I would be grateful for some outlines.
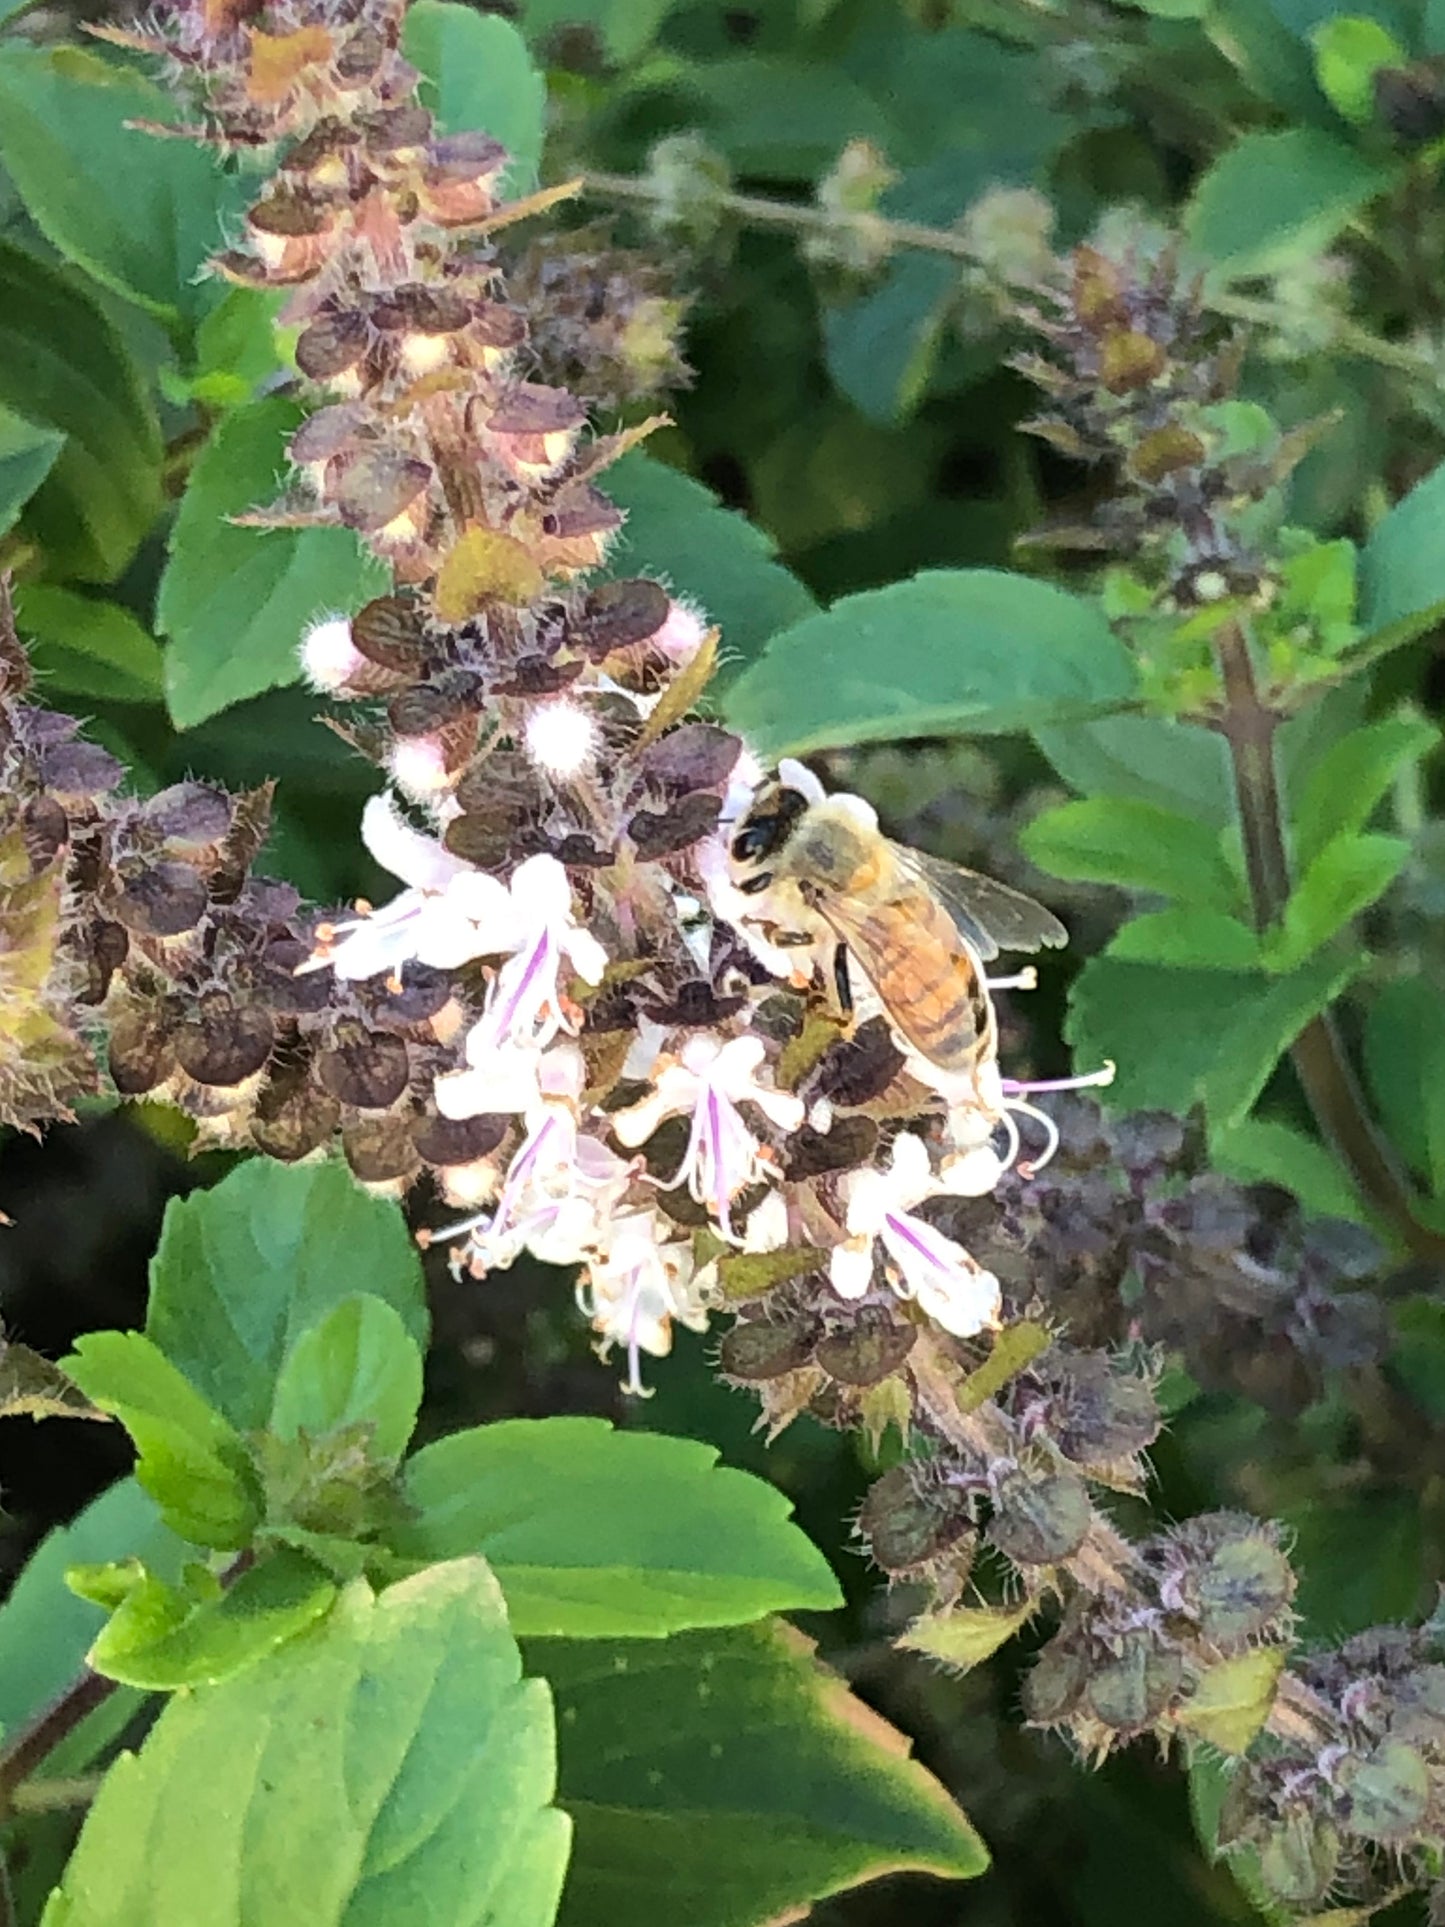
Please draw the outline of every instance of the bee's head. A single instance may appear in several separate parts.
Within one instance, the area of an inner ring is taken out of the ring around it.
[[[783,849],[797,824],[811,806],[810,799],[797,789],[773,781],[760,790],[740,821],[730,846],[730,854],[734,865],[751,873],[739,881],[739,888],[749,894],[760,893],[773,879],[772,871],[764,866]]]

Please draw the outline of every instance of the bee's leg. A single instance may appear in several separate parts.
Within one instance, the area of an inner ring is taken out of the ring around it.
[[[839,942],[835,947],[833,957],[833,978],[840,1009],[845,1019],[852,1019],[854,1004],[848,966],[848,953],[845,945]]]

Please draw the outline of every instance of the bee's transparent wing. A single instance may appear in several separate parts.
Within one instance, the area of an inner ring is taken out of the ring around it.
[[[985,964],[995,959],[1001,950],[1030,952],[1067,943],[1067,930],[1052,913],[1029,897],[995,880],[905,846],[893,845],[894,854],[903,873],[913,875],[942,902],[962,936]]]

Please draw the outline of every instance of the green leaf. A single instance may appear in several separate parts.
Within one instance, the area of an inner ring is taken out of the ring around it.
[[[576,1844],[560,1917],[561,1927],[620,1927],[627,1922],[686,1923],[686,1927],[744,1927],[802,1916],[810,1901],[890,1872],[915,1871],[953,1878],[976,1877],[988,1863],[982,1842],[936,1780],[906,1756],[906,1742],[816,1663],[801,1636],[774,1622],[647,1642],[548,1642],[528,1649],[528,1661],[547,1674],[556,1697],[561,1741],[560,1798],[575,1820]]]
[[[880,285],[824,312],[823,323],[827,366],[839,390],[871,421],[889,425],[911,415],[923,398],[942,342],[958,282],[957,265],[937,256],[904,252],[892,260]]]
[[[1360,618],[1367,630],[1374,633],[1445,601],[1445,464],[1441,464],[1391,507],[1371,533],[1360,559],[1361,587]]]
[[[64,445],[65,435],[52,428],[34,424],[7,406],[0,404],[0,534],[6,533],[14,524],[24,506],[48,475]]]
[[[0,403],[65,439],[46,477],[27,504],[20,526],[44,548],[50,572],[93,582],[111,582],[122,573],[161,509],[161,442],[158,418],[124,343],[88,296],[54,269],[21,250],[0,243]]]
[[[1209,168],[1196,186],[1186,219],[1186,236],[1194,248],[1233,278],[1264,273],[1327,247],[1362,206],[1392,186],[1399,169],[1367,159],[1344,141],[1309,126],[1274,132],[1249,132],[1240,137]]]
[[[1243,1118],[1226,1129],[1211,1131],[1209,1139],[1210,1164],[1223,1175],[1241,1183],[1270,1183],[1295,1193],[1308,1214],[1367,1222],[1367,1216],[1334,1157],[1325,1147],[1290,1125],[1274,1118]]]
[[[524,1680],[499,1591],[480,1560],[432,1568],[376,1597],[362,1580],[348,1588],[327,1620],[237,1677],[173,1697],[138,1754],[122,1754],[102,1784],[63,1880],[44,1914],[44,1927],[197,1927],[197,1923],[248,1920],[283,1927],[545,1927],[552,1921],[566,1863],[569,1823],[552,1805],[556,1748],[548,1689],[542,1681]]]
[[[1295,33],[1285,27],[1270,6],[1257,0],[1214,0],[1206,15],[1216,47],[1236,67],[1252,90],[1284,110],[1290,120],[1334,126],[1334,116],[1319,91],[1310,54]]]
[[[902,29],[896,17],[876,11],[870,25],[852,33],[845,59],[847,68],[889,119],[883,146],[890,160],[903,167],[936,163],[942,173],[951,163],[955,179],[971,166],[978,194],[991,184],[1045,183],[1050,159],[1077,130],[1080,122],[1038,86],[1038,55],[961,25],[944,25],[922,31]],[[926,218],[946,222],[943,210]]]
[[[417,1252],[397,1206],[365,1195],[342,1164],[290,1166],[260,1160],[237,1167],[218,1187],[169,1203],[152,1269],[147,1331],[157,1347],[243,1432],[267,1425],[283,1360],[302,1335],[355,1294],[368,1294],[392,1306],[417,1348],[424,1349],[429,1326]]]
[[[277,1377],[269,1428],[282,1438],[294,1438],[303,1433],[315,1438],[361,1422],[372,1426],[371,1448],[376,1458],[398,1460],[411,1437],[423,1393],[422,1352],[395,1307],[378,1297],[358,1294],[342,1300],[319,1322],[302,1332],[288,1351]]]
[[[1115,958],[1189,968],[1221,969],[1234,971],[1251,970],[1260,964],[1260,944],[1255,932],[1237,918],[1212,910],[1180,908],[1134,916],[1107,945],[1105,955]]]
[[[205,315],[195,332],[191,373],[177,380],[179,399],[193,399],[213,409],[231,409],[252,399],[259,387],[284,366],[276,318],[284,301],[280,292],[242,287],[232,287]]]
[[[1346,671],[1353,677],[1359,678],[1363,672],[1395,651],[1406,646],[1445,624],[1445,598],[1395,621],[1389,623],[1365,636],[1354,645],[1346,659]]]
[[[0,155],[37,227],[60,253],[110,290],[142,306],[164,321],[193,320],[217,298],[198,273],[208,255],[223,246],[222,219],[242,205],[239,182],[225,173],[212,150],[190,140],[157,138],[137,132],[128,122],[173,119],[173,100],[162,88],[87,48],[26,46],[16,42],[0,47]]]
[[[689,1439],[618,1431],[596,1418],[560,1417],[543,1420],[510,1420],[452,1435],[427,1447],[406,1464],[403,1489],[414,1516],[392,1539],[396,1550],[410,1559],[438,1559],[482,1552],[498,1575],[518,1634],[578,1637],[657,1636],[678,1628],[734,1624],[783,1608],[827,1609],[841,1604],[841,1594],[824,1558],[790,1519],[791,1506],[780,1492],[751,1475],[717,1465],[717,1450]]]
[[[1390,1137],[1414,1168],[1426,1175],[1436,1193],[1445,1194],[1445,1014],[1437,987],[1419,976],[1383,985],[1367,1006],[1364,1033],[1364,1061],[1371,1092]]]
[[[1188,1752],[1188,1777],[1190,1808],[1198,1837],[1210,1861],[1221,1859],[1222,1850],[1219,1844],[1220,1819],[1233,1772],[1232,1764],[1222,1755],[1207,1748],[1194,1747]],[[1261,1877],[1258,1852],[1234,1842],[1226,1860],[1231,1875],[1249,1899],[1256,1915],[1270,1927],[1299,1927],[1298,1915],[1272,1902]]]
[[[97,1637],[86,1659],[102,1675],[142,1689],[169,1690],[222,1680],[255,1664],[323,1616],[336,1598],[336,1588],[324,1571],[303,1554],[283,1547],[240,1575],[228,1589],[198,1602],[147,1573],[123,1601]]]
[[[697,119],[710,140],[739,173],[763,180],[806,181],[822,177],[849,140],[869,139],[886,151],[893,135],[888,115],[865,88],[838,67],[821,61],[766,53],[751,53],[695,64],[678,75],[678,84],[695,100]]]
[[[1039,814],[1023,831],[1020,843],[1032,862],[1052,874],[1074,880],[1094,881],[1177,899],[1185,903],[1231,912],[1241,908],[1240,885],[1222,858],[1219,835],[1208,823],[1135,798],[1100,796],[1065,804]]]
[[[581,24],[592,25],[600,34],[605,51],[613,63],[626,64],[636,59],[651,44],[663,20],[679,4],[679,0],[523,0],[521,16],[529,39],[536,45],[548,40],[558,28]]]
[[[824,345],[829,372],[840,391],[870,420],[886,426],[912,413],[924,394],[944,336],[946,320],[960,288],[960,264],[945,257],[902,250],[888,262],[877,285],[823,311]],[[985,187],[1028,176],[1032,168],[1010,168],[993,147],[976,151],[953,142],[888,187],[880,199],[879,212],[895,220],[909,220],[943,228],[952,225]]]
[[[601,477],[601,488],[629,517],[614,553],[614,574],[648,574],[675,585],[679,594],[700,605],[707,618],[721,628],[723,656],[754,658],[771,635],[813,613],[817,606],[806,587],[776,559],[772,538],[741,515],[723,507],[709,489],[686,474],[638,451],[624,457]]]
[[[159,646],[129,611],[116,603],[95,599],[63,588],[32,586],[19,588],[16,594],[17,623],[30,648],[43,688],[66,695],[128,703],[155,703],[163,699],[162,656]]]
[[[1197,820],[1222,828],[1233,821],[1233,801],[1227,750],[1218,732],[1162,718],[1124,715],[1033,731],[1038,746],[1062,780],[1085,795],[1133,796],[1161,808],[1184,809]]]
[[[300,680],[298,649],[306,623],[325,611],[353,612],[386,586],[382,565],[363,551],[352,531],[340,528],[272,529],[231,525],[226,518],[270,501],[286,470],[285,441],[304,416],[294,401],[274,397],[241,406],[225,417],[193,468],[170,539],[169,556],[157,600],[157,626],[172,640],[165,657],[170,711],[177,728],[187,728],[246,698]]]
[[[1132,699],[1135,678],[1131,661],[1094,605],[1040,580],[991,570],[927,571],[892,586],[847,597],[775,636],[762,656],[731,687],[725,705],[727,716],[766,756],[914,736],[999,733],[1038,727],[1123,705]]]
[[[1329,747],[1305,775],[1291,817],[1297,860],[1306,867],[1336,838],[1361,831],[1398,776],[1440,744],[1440,728],[1417,713],[1406,712],[1355,728]]]
[[[1387,890],[1399,874],[1411,851],[1406,839],[1376,834],[1339,835],[1321,850],[1301,876],[1288,899],[1279,928],[1264,939],[1265,967],[1278,973],[1296,969]]]
[[[416,0],[405,15],[403,50],[425,78],[421,96],[436,116],[439,130],[448,134],[480,129],[502,143],[512,155],[506,182],[515,193],[530,189],[537,179],[545,131],[546,88],[544,79],[534,66],[522,35],[507,18],[477,12],[455,0]]]
[[[1110,1108],[1184,1111],[1202,1101],[1212,1126],[1226,1128],[1246,1116],[1268,1081],[1277,1062],[1304,1026],[1339,995],[1363,965],[1363,957],[1322,954],[1288,976],[1271,978],[1259,972],[1172,968],[1103,956],[1088,961],[1073,986],[1066,1029],[1080,1071],[1113,1060],[1118,1072],[1107,1098]]]
[[[244,1444],[235,1430],[149,1338],[139,1333],[106,1331],[84,1335],[64,1367],[97,1406],[121,1420],[140,1454],[135,1474],[141,1484],[161,1504],[164,1521],[179,1535],[199,1545],[228,1549],[246,1545],[259,1518],[256,1482]]]
[[[1389,1359],[1390,1374],[1403,1385],[1411,1400],[1433,1424],[1445,1423],[1445,1305],[1429,1298],[1414,1297],[1397,1306],[1393,1312],[1394,1342]]]
[[[1423,1566],[1422,1519],[1416,1494],[1382,1487],[1338,1502],[1326,1502],[1316,1493],[1310,1500],[1281,1508],[1281,1515],[1292,1536],[1292,1563],[1300,1579],[1295,1601],[1305,1639],[1337,1642],[1345,1636],[1390,1621],[1414,1622],[1427,1594],[1434,1595]]]
[[[67,1525],[53,1529],[28,1558],[0,1612],[0,1728],[9,1733],[50,1702],[80,1670],[86,1652],[106,1619],[103,1611],[70,1591],[64,1580],[68,1568],[134,1554],[158,1572],[178,1573],[186,1549],[162,1523],[155,1503],[134,1480],[125,1479],[105,1491]]]
[[[1406,67],[1410,60],[1398,41],[1379,21],[1361,16],[1336,16],[1320,23],[1309,36],[1314,50],[1316,74],[1321,89],[1343,118],[1363,127],[1376,118],[1374,79],[1381,67]]]

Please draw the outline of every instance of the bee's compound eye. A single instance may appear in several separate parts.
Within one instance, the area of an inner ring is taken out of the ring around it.
[[[764,854],[776,830],[776,819],[765,819],[744,827],[734,840],[731,847],[731,855],[738,861],[750,861]]]
[[[741,882],[737,886],[741,893],[748,895],[756,895],[768,887],[774,880],[774,872],[764,871]]]

